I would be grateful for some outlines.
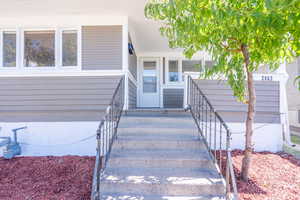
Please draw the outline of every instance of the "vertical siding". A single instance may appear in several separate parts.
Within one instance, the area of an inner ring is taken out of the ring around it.
[[[34,77],[12,78],[0,78],[0,92],[1,96],[0,101],[0,121],[5,122],[24,122],[47,121],[96,121],[100,120],[112,97],[114,91],[120,79],[118,76],[112,76],[94,77]]]
[[[83,70],[118,70],[122,69],[122,26],[82,26],[82,66]]]
[[[133,82],[129,79],[129,109],[133,109],[137,107],[137,88]]]
[[[164,89],[163,92],[163,94],[164,108],[183,108],[183,107],[184,89]]]

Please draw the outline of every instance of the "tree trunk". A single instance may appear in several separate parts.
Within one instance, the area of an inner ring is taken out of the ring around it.
[[[246,138],[245,145],[245,151],[243,160],[242,165],[242,169],[241,174],[242,178],[244,181],[248,181],[249,177],[249,172],[251,160],[252,151],[253,151],[252,139],[253,131],[253,127],[255,111],[256,96],[255,91],[253,77],[253,73],[249,68],[250,61],[250,57],[247,45],[242,44],[242,50],[245,62],[245,66],[247,74],[248,97],[248,108],[246,124],[246,131],[245,140]]]

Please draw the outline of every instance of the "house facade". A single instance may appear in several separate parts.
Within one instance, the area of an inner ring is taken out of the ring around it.
[[[290,125],[296,127],[300,127],[300,92],[298,88],[298,86],[295,82],[296,77],[299,76],[300,76],[300,60],[299,58],[289,65],[291,66],[287,68],[287,72],[289,76],[289,79],[287,83],[287,95],[289,110],[289,115]]]
[[[23,2],[15,1],[6,2],[0,9],[0,123],[2,129],[1,135],[10,135],[13,128],[27,126],[27,130],[19,134],[19,140],[21,141],[24,155],[64,155],[68,154],[83,155],[95,155],[95,134],[100,121],[103,116],[115,89],[121,77],[125,76],[125,103],[124,110],[137,109],[182,109],[188,104],[186,96],[186,80],[188,75],[198,79],[202,69],[213,66],[211,58],[206,52],[199,52],[190,60],[184,57],[181,49],[169,49],[167,40],[161,36],[158,29],[159,23],[145,19],[143,12],[146,0],[125,1],[118,0],[108,1],[91,1],[84,5],[81,0],[43,2],[34,0]],[[284,141],[289,141],[287,97],[285,87],[287,78],[284,64],[275,72],[257,72],[255,75],[257,94],[256,116],[254,138],[255,144],[254,148],[259,151],[280,151]],[[237,102],[225,80],[196,80],[199,86],[229,126],[233,133],[233,148],[243,148],[247,105]]]

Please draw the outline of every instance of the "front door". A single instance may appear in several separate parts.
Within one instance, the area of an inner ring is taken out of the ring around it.
[[[159,59],[151,58],[143,58],[141,61],[139,73],[139,103],[138,107],[145,108],[156,108],[160,107],[160,90],[159,81],[160,77],[159,75],[160,70]]]

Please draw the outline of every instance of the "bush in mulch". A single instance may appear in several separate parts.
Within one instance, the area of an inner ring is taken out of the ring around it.
[[[0,157],[0,200],[86,200],[90,199],[92,177],[95,159],[94,157],[65,156],[63,157],[22,157],[14,158],[11,160],[6,160]]]
[[[234,166],[234,170],[237,177],[237,182],[239,197],[242,200],[300,200],[300,160],[298,160],[294,157],[288,154],[282,152],[276,154],[268,152],[257,153],[253,153],[251,165],[250,170],[250,177],[248,182],[243,182],[240,177],[241,173],[242,160],[243,156],[243,151],[235,150],[232,154]],[[227,162],[223,159],[223,166]],[[225,173],[225,169],[223,167],[222,171]]]

